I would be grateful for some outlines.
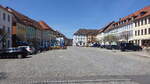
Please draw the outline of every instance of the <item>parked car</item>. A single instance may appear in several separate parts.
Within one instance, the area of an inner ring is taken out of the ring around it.
[[[100,47],[101,45],[97,43],[96,43],[91,46],[93,47]]]
[[[120,46],[118,45],[111,45],[111,48],[117,50],[121,49],[120,48]]]
[[[35,46],[35,54],[42,52],[42,47],[41,46],[37,46],[36,48]]]
[[[105,48],[108,49],[113,50],[111,49],[119,50],[120,48],[120,46],[118,45],[106,45]]]
[[[111,49],[111,45],[105,45],[106,50],[107,49]]]
[[[138,51],[143,50],[141,49],[143,48],[138,45],[136,45],[132,43],[121,43],[120,46],[120,50],[123,51],[130,50],[134,51]]]
[[[34,47],[30,46],[20,46],[17,48],[25,48],[27,50],[30,55],[35,54],[35,52],[36,52]]]
[[[111,45],[104,45],[103,47],[107,49],[111,49]]]
[[[4,49],[0,51],[0,55],[1,57],[5,57],[9,56],[14,57],[23,58],[27,56],[28,54],[27,50],[24,48],[6,48],[8,49]]]
[[[100,48],[105,48],[105,45],[100,45]]]

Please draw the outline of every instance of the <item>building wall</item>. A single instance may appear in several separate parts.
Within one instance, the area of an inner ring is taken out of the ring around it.
[[[83,35],[74,35],[73,38],[73,45],[76,46],[87,46],[87,36]]]
[[[133,40],[133,25],[134,27],[133,23],[131,23],[118,27],[114,28],[111,30],[106,32],[102,32],[97,35],[96,38],[98,42],[99,40],[99,43],[104,44],[109,42],[104,42],[104,37],[109,35],[113,35],[117,37],[116,38],[119,40],[117,41],[127,41],[128,42]]]
[[[134,28],[133,33],[133,37],[134,43],[139,44],[141,46],[147,46],[143,44],[142,41],[145,40],[150,40],[150,16],[147,17],[143,18],[135,21],[134,23],[134,27],[133,30]]]
[[[0,26],[1,32],[2,30],[4,34],[0,34],[0,38],[1,40],[5,33],[6,34],[7,34],[5,39],[3,40],[5,41],[0,41],[0,49],[12,47],[12,38],[11,40],[12,36],[12,33],[11,35],[12,31],[12,15],[8,12],[3,9],[0,8]]]
[[[32,41],[36,39],[36,28],[29,26],[28,25],[27,32],[27,40]]]
[[[104,33],[103,32],[99,33],[96,37],[96,40],[101,44],[103,45],[104,43],[104,39],[103,41],[104,37]]]
[[[15,31],[15,32],[13,32],[15,34],[16,33],[16,35],[21,41],[27,41],[27,37],[26,34],[27,34],[27,26],[24,25],[19,23],[16,23],[16,27],[13,27],[14,28],[13,31]],[[16,30],[16,31],[15,30]]]
[[[96,37],[96,35],[87,35],[87,45],[90,46],[95,43],[97,42]]]
[[[48,47],[50,40],[50,34],[49,30],[43,30],[42,33],[42,46]]]
[[[38,28],[36,30],[36,40],[38,45],[41,45],[42,39],[42,30]]]

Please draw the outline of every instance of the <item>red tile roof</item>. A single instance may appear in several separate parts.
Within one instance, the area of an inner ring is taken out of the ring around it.
[[[36,28],[40,28],[41,27],[37,21],[30,18],[26,16],[11,8],[7,7],[8,8],[4,8],[6,9],[12,14],[14,15],[13,20],[14,23],[18,22],[25,25],[30,26],[32,26]]]
[[[55,31],[47,24],[45,23],[47,22],[41,21],[37,22],[40,24],[42,29],[46,30],[50,30]]]
[[[133,17],[137,17],[134,19],[137,19],[150,15],[150,6],[147,6],[143,8],[127,16],[122,18],[120,21],[122,21]],[[145,14],[141,15],[142,14],[139,14],[143,12],[145,12]]]
[[[115,22],[106,29],[105,32],[107,32],[113,29],[126,25],[136,20],[143,18],[147,16],[150,16],[150,6],[147,6],[129,15],[122,18],[117,22]],[[125,21],[124,23],[120,24],[118,23],[122,22]],[[128,20],[128,21],[127,22],[127,20]],[[114,27],[114,25],[115,25],[115,26]]]

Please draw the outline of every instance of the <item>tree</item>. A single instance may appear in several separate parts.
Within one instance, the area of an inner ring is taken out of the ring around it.
[[[125,31],[121,33],[120,38],[120,39],[124,39],[127,43],[129,41],[130,33],[129,31]]]
[[[0,34],[1,38],[0,39],[0,44],[1,42],[4,49],[6,46],[6,41],[8,34],[9,33],[6,33],[4,29],[0,29]]]
[[[112,42],[117,42],[118,40],[117,36],[116,36],[112,34],[105,36],[103,40],[105,41],[103,42],[109,42],[110,45],[111,43]]]

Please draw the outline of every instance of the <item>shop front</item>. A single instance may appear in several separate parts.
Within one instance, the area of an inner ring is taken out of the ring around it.
[[[150,39],[146,39],[148,40],[144,40],[140,41],[142,42],[142,46],[145,47],[150,47]]]

